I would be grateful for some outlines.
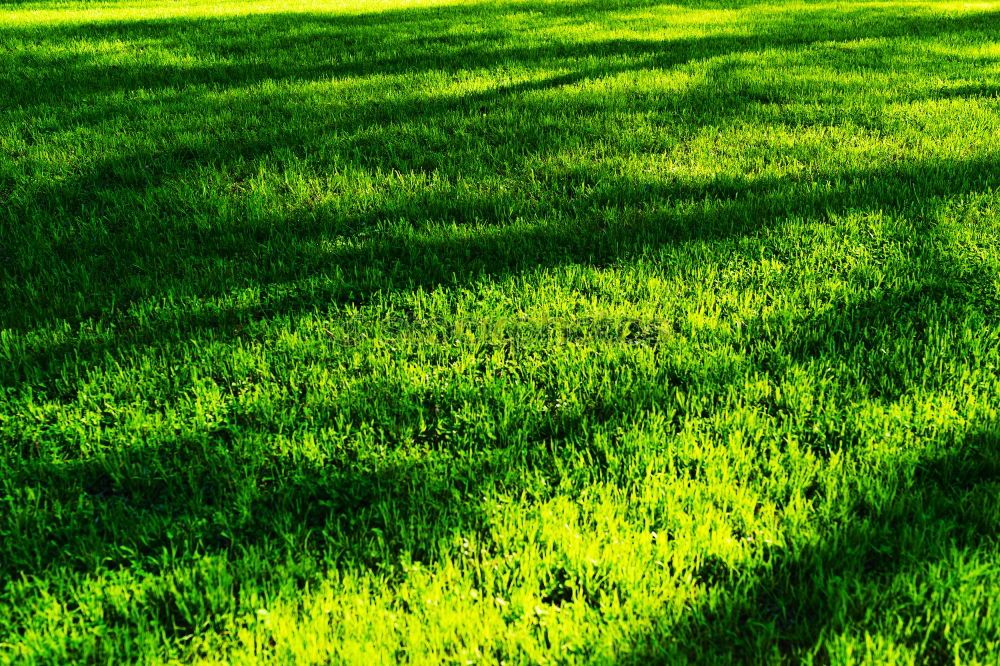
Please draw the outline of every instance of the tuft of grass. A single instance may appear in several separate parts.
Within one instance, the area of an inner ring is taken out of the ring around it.
[[[1000,5],[948,2],[791,2],[600,0],[209,2],[203,0],[7,2],[0,12],[0,663],[597,663],[991,663],[1000,649],[1000,240]]]

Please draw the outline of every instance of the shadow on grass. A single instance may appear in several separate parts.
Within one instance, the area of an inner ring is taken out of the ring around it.
[[[242,559],[288,564],[306,587],[329,567],[341,571],[374,570],[390,588],[400,576],[399,561],[435,564],[457,537],[486,536],[491,520],[479,497],[503,495],[539,502],[551,498],[557,477],[554,446],[584,449],[596,467],[603,468],[608,452],[588,440],[582,421],[536,424],[526,442],[507,448],[486,441],[474,451],[456,449],[447,435],[415,443],[383,441],[389,450],[414,447],[413,454],[390,459],[340,450],[321,463],[280,452],[235,413],[225,426],[169,442],[155,442],[55,464],[39,460],[30,448],[20,452],[21,464],[0,482],[0,491],[18,511],[0,529],[33,538],[2,539],[0,570],[9,577],[38,576],[64,569],[84,573],[127,567],[151,573],[167,572],[184,556],[224,556],[237,573],[245,568],[259,578],[271,569],[241,565]],[[876,627],[885,607],[901,622],[922,629],[924,607],[915,603],[908,614],[898,615],[899,599],[910,593],[901,578],[948,566],[949,558],[972,558],[996,548],[1000,515],[1000,431],[989,427],[941,451],[928,451],[897,466],[887,484],[848,489],[836,500],[838,516],[815,542],[773,547],[755,569],[733,569],[709,558],[692,575],[708,596],[706,603],[637,635],[633,651],[621,656],[621,663],[718,663],[803,658],[819,639]],[[902,391],[871,348],[902,317],[960,328],[969,325],[962,293],[892,293],[806,323],[766,342],[769,347],[789,349],[790,364],[849,361],[860,350],[858,385],[871,384],[871,398],[894,402]],[[198,621],[168,604],[162,612],[170,634],[179,640],[205,629]],[[945,627],[928,627],[927,643],[919,649],[932,661],[949,656],[953,644]],[[803,440],[817,455],[851,451],[865,444],[857,433],[843,433],[836,442]],[[636,400],[606,411],[609,422],[640,415],[645,406]],[[774,366],[766,356],[757,361],[759,370],[780,377],[791,368]],[[231,572],[233,597],[239,603],[239,584],[268,586],[268,580],[241,580]],[[588,411],[587,429],[599,424],[600,404]],[[395,431],[417,424],[418,413],[394,423]],[[453,405],[443,404],[439,413],[446,432]],[[785,407],[777,402],[764,407],[779,419]],[[406,411],[386,394],[385,408]],[[663,382],[664,399],[673,387]],[[919,354],[907,362],[920,365]]]
[[[651,405],[669,404],[676,389],[693,390],[707,379],[718,384],[731,369],[706,364],[683,373],[666,367],[636,396],[625,386],[608,405],[591,399],[582,413],[565,417],[534,414],[520,423],[515,442],[479,439],[473,450],[454,443],[465,439],[456,409],[472,396],[410,395],[391,385],[369,391],[338,431],[362,434],[373,422],[382,425],[381,435],[370,430],[365,449],[331,447],[321,462],[284,451],[299,449],[252,413],[233,409],[210,428],[144,445],[110,446],[106,452],[52,464],[31,437],[9,443],[8,453],[19,461],[0,487],[20,507],[35,506],[6,525],[22,534],[38,534],[38,540],[8,539],[0,552],[7,574],[37,574],[64,567],[84,572],[157,557],[167,549],[205,553],[262,551],[274,558],[310,556],[334,566],[357,568],[385,566],[405,554],[414,561],[434,563],[443,542],[450,534],[476,534],[488,528],[478,498],[498,494],[530,500],[547,500],[560,482],[559,458],[574,450],[604,471],[618,441],[596,445],[587,434],[602,425],[639,419]],[[922,248],[929,265],[923,288],[875,292],[870,298],[785,327],[764,318],[747,324],[760,351],[751,354],[749,371],[780,378],[817,362],[854,367],[850,398],[894,404],[913,388],[905,378],[935,361],[923,331],[934,327],[955,331],[976,330],[988,312],[963,285],[952,257]],[[975,468],[969,455],[990,463],[984,470],[996,470],[1000,460],[997,433],[991,430],[957,447],[954,461],[926,463],[928,475],[942,465],[946,476],[954,464],[967,472]],[[861,449],[866,445],[863,434],[847,430],[814,437],[804,426],[800,444],[820,458]],[[770,398],[759,407],[778,420],[790,417],[795,408]],[[950,377],[932,377],[921,389],[947,392]],[[144,346],[124,347],[119,353],[139,353]],[[608,469],[608,483],[625,482]]]
[[[518,160],[554,154],[563,144],[528,122],[503,138],[513,152],[489,155],[492,126],[475,124],[434,148],[420,134],[407,145],[385,140],[409,123],[435,123],[494,113],[515,102],[528,118],[554,110],[553,101],[520,98],[606,77],[746,54],[766,48],[793,50],[829,42],[989,31],[997,14],[952,19],[877,11],[846,20],[840,9],[761,20],[750,33],[664,41],[631,39],[525,45],[511,28],[463,33],[455,27],[537,10],[534,28],[553,18],[575,20],[582,7],[520,3],[336,17],[313,14],[203,20],[171,19],[28,30],[0,28],[0,42],[66,46],[86,38],[153,52],[148,67],[125,69],[92,55],[15,56],[7,72],[32,64],[50,76],[21,81],[17,97],[1,108],[22,116],[61,108],[85,129],[117,115],[152,113],[153,106],[113,98],[142,91],[177,95],[163,102],[171,114],[192,113],[190,128],[229,122],[227,90],[273,108],[240,136],[204,134],[99,160],[61,181],[25,186],[24,175],[0,171],[0,188],[13,202],[0,221],[19,236],[44,219],[79,225],[32,257],[30,248],[0,248],[0,269],[11,284],[30,278],[52,258],[98,288],[83,294],[54,278],[35,294],[9,289],[0,299],[6,327],[28,330],[57,322],[116,321],[114,337],[27,347],[0,371],[5,386],[59,394],[55,380],[66,366],[168,344],[210,329],[215,340],[233,341],[247,321],[296,315],[333,304],[366,304],[376,295],[521,273],[571,263],[605,266],[637,259],[665,244],[696,240],[725,242],[756,234],[791,216],[815,221],[857,211],[905,213],[931,200],[986,191],[1000,185],[997,157],[829,172],[825,191],[793,178],[719,179],[696,183],[608,176],[586,170],[553,175],[539,199],[444,188],[414,197],[402,191],[352,210],[321,202],[301,211],[256,211],[234,196],[227,229],[216,220],[219,201],[176,201],[175,181],[220,167],[237,189],[280,152],[313,159],[318,136],[342,133],[327,164],[457,179],[449,161],[480,175],[516,174]],[[487,519],[473,499],[495,489],[515,497],[536,490],[517,470],[546,470],[550,442],[583,434],[580,423],[537,424],[526,449],[451,450],[446,437],[422,444],[428,451],[390,462],[346,452],[327,464],[260,452],[271,433],[218,428],[157,446],[142,446],[57,464],[40,462],[27,439],[4,489],[24,511],[11,526],[38,539],[9,539],[1,551],[4,574],[31,575],[62,567],[85,572],[128,566],[162,567],[164,552],[232,553],[254,548],[274,558],[311,555],[331,567],[376,568],[408,556],[433,563],[443,538],[484,529]],[[707,567],[700,577],[717,591],[714,603],[683,618],[678,635],[718,651],[717,658],[794,653],[811,646],[819,633],[848,629],[868,610],[853,591],[863,583],[880,590],[901,570],[941,556],[945,543],[970,548],[991,542],[997,527],[989,513],[1000,464],[995,431],[964,443],[954,455],[925,461],[883,507],[858,503],[855,522],[836,526],[822,542],[775,554],[763,571],[735,572]],[[949,256],[935,255],[937,267],[914,292],[877,294],[870,301],[799,325],[773,339],[788,357],[754,359],[761,371],[777,373],[822,356],[858,360],[858,381],[875,399],[897,400],[905,391],[899,358],[877,359],[871,352],[887,330],[913,330],[932,318],[963,327],[969,297]],[[529,80],[449,97],[346,105],[332,120],[324,106],[276,92],[243,90],[267,81],[302,82],[377,75],[417,76],[494,67],[514,63],[538,74]],[[635,102],[638,110],[703,109],[680,134],[727,122],[749,105],[781,103],[781,89],[719,89],[724,67],[686,95]],[[235,289],[277,287],[255,303],[137,321],[127,315],[128,305],[181,293],[196,298],[222,296]],[[666,636],[651,636],[634,657],[692,656]],[[650,202],[709,203],[682,213],[638,206]],[[591,13],[640,8],[647,3],[595,3]],[[807,442],[818,454],[855,443],[846,435],[837,442]],[[196,64],[156,64],[163,51]],[[428,233],[438,223],[453,224],[462,234]],[[378,232],[379,224],[400,219],[410,226]],[[300,292],[295,284],[314,278],[329,278]],[[399,417],[409,427],[425,413]],[[252,60],[261,42],[269,54]],[[591,136],[570,137],[585,146]]]
[[[985,429],[957,444],[952,452],[927,456],[902,475],[896,485],[883,488],[880,497],[852,497],[853,507],[816,542],[772,549],[757,570],[730,570],[722,562],[706,562],[699,576],[708,587],[710,602],[683,617],[677,625],[640,637],[635,652],[623,656],[619,663],[756,663],[799,662],[809,657],[823,664],[845,658],[827,651],[840,635],[853,638],[855,645],[867,635],[878,636],[880,628],[910,636],[924,663],[950,663],[972,646],[957,645],[952,634],[956,629],[987,640],[976,628],[989,626],[984,608],[961,610],[963,588],[976,588],[985,574],[981,564],[995,561],[1000,533],[1000,429]],[[927,600],[927,586],[939,577],[953,581],[948,596]],[[944,615],[951,605],[951,620],[962,627],[928,621],[926,606],[930,602]],[[831,642],[820,648],[819,638]]]
[[[636,250],[638,244],[619,237],[590,239],[598,199],[568,197],[566,180],[546,183],[538,207],[524,202],[539,193],[510,192],[506,197],[431,191],[424,200],[392,193],[368,207],[331,208],[322,203],[291,211],[254,210],[244,192],[260,166],[286,169],[289,160],[306,159],[319,172],[394,172],[443,178],[452,185],[463,173],[501,178],[520,174],[519,165],[571,146],[588,146],[602,135],[601,104],[580,103],[563,113],[552,99],[527,96],[602,78],[775,49],[792,51],[816,45],[893,37],[988,34],[994,14],[948,18],[883,10],[815,10],[748,20],[746,35],[708,30],[704,36],[679,39],[545,40],[532,42],[517,32],[480,29],[523,14],[528,28],[540,28],[581,15],[558,5],[518,3],[392,11],[351,16],[289,14],[194,20],[183,18],[0,29],[0,38],[15,54],[5,70],[15,92],[5,103],[20,119],[58,109],[63,123],[104,133],[106,121],[122,120],[143,139],[138,145],[49,179],[28,179],[29,162],[0,171],[0,190],[11,203],[0,224],[19,245],[0,248],[0,270],[11,288],[0,294],[0,308],[7,328],[22,329],[54,322],[115,318],[132,303],[175,295],[210,298],[245,288],[263,288],[323,276],[342,283],[342,294],[330,294],[331,302],[358,302],[373,293],[573,261],[610,260],[611,245]],[[253,89],[262,82],[301,82],[380,75],[418,76],[507,66],[521,67],[530,78],[481,91],[416,99],[403,97],[327,103],[285,90]],[[680,141],[703,127],[727,122],[749,106],[781,104],[795,94],[771,86],[729,85],[724,64],[709,69],[707,81],[686,92],[633,101],[631,110],[657,113],[676,126]],[[705,182],[702,187],[623,181],[607,185],[605,195],[627,206],[651,201],[700,200],[738,195],[755,185]],[[439,223],[476,227],[483,235],[462,246],[373,234],[381,224],[402,221],[414,227]],[[719,224],[695,220],[638,220],[647,241],[719,235]],[[113,56],[73,53],[72,44],[85,40],[121,46],[123,55],[151,52],[149,63],[124,68]],[[229,192],[196,193],[188,181],[213,172],[229,180]],[[597,3],[586,20],[611,21],[617,10],[646,7],[646,3]],[[518,258],[496,248],[516,246],[519,234],[539,247]],[[235,103],[254,109],[235,133],[231,127]],[[24,160],[44,134],[28,133],[16,158]],[[767,219],[731,225],[731,234],[755,233]],[[325,241],[346,241],[355,249],[339,254],[321,249]],[[516,218],[535,222],[530,230],[505,231]],[[163,134],[159,118],[188,119]],[[783,203],[776,200],[754,213],[771,216]],[[505,132],[501,151],[492,147],[498,130]],[[555,124],[542,126],[522,121],[537,116]],[[524,116],[513,125],[507,107]],[[584,130],[580,115],[596,124]],[[367,279],[378,267],[384,279]],[[869,175],[892,177],[891,169]],[[989,181],[993,170],[974,178]]]
[[[487,454],[474,459],[453,454],[445,461],[429,457],[406,464],[376,464],[369,461],[317,464],[278,455],[262,460],[258,454],[240,455],[246,441],[227,449],[228,437],[220,430],[204,438],[180,439],[148,449],[112,453],[57,465],[27,463],[5,480],[5,490],[16,499],[44,498],[37,511],[24,516],[22,527],[33,539],[7,539],[3,568],[6,575],[39,575],[62,568],[82,572],[140,566],[154,570],[167,565],[161,558],[173,553],[231,554],[234,559],[254,550],[276,560],[313,558],[333,567],[375,568],[396,562],[401,552],[408,552],[415,561],[433,561],[445,526],[466,530],[479,519],[473,504],[457,500],[475,492],[472,479],[491,479],[490,468],[499,463]]]
[[[1000,98],[1000,86],[980,85],[964,85],[960,86],[952,86],[943,88],[938,92],[938,97],[942,99],[996,99]]]
[[[514,207],[503,223],[455,235],[409,233],[383,236],[354,248],[328,248],[317,244],[324,232],[305,233],[301,224],[290,244],[283,244],[281,262],[242,256],[248,240],[237,232],[210,244],[190,237],[188,262],[216,265],[220,259],[253,263],[258,280],[289,286],[244,305],[208,308],[198,312],[163,312],[162,318],[124,319],[114,335],[25,348],[0,373],[7,385],[31,385],[56,397],[60,391],[55,381],[64,365],[103,357],[107,352],[126,353],[182,341],[190,330],[212,330],[216,339],[235,339],[249,322],[309,312],[321,305],[367,302],[377,294],[425,288],[488,276],[500,277],[573,262],[603,267],[641,258],[661,245],[695,240],[721,242],[758,233],[780,220],[797,217],[818,222],[858,211],[903,214],[948,198],[990,191],[1000,185],[1000,165],[992,155],[960,162],[929,162],[832,174],[829,188],[818,191],[808,183],[780,177],[718,181],[699,186],[665,182],[599,182],[581,197],[553,200],[545,211],[559,222],[526,225],[512,223],[523,214]],[[456,198],[448,192],[426,196],[415,205],[415,219],[440,220],[458,217],[497,220],[505,207],[519,205],[504,198]],[[954,290],[959,300],[982,275],[962,275],[950,257],[939,257],[939,261],[901,270],[920,271],[926,287]],[[714,204],[695,211],[632,212],[629,207],[639,199],[709,201]],[[339,217],[337,225],[364,228],[373,219],[396,215],[408,202],[394,201],[369,210],[361,218]],[[257,228],[261,236],[253,237],[253,230],[244,230],[262,249],[270,245],[272,229],[283,235],[294,222],[276,217]],[[913,253],[941,252],[947,245],[931,227]],[[293,282],[303,276],[327,274],[333,266],[341,277],[301,290]],[[616,210],[618,220],[614,224],[575,214],[577,210]],[[872,313],[885,310],[887,325],[906,312],[909,305],[889,311],[876,302]],[[813,332],[815,340],[830,342],[829,332],[842,324],[832,323]],[[892,362],[879,364],[887,370],[878,383],[891,382]],[[732,246],[734,255],[746,252]]]
[[[108,95],[203,86],[215,90],[247,87],[265,81],[313,81],[372,76],[414,76],[494,69],[510,65],[563,66],[577,70],[580,78],[607,76],[636,69],[670,68],[689,62],[768,49],[797,50],[816,44],[981,32],[986,38],[997,20],[996,12],[949,18],[917,12],[901,13],[891,10],[802,10],[790,17],[774,11],[744,22],[745,32],[710,31],[701,37],[652,39],[627,37],[605,40],[560,36],[530,42],[521,32],[577,24],[600,26],[609,21],[629,25],[629,20],[615,17],[618,12],[657,6],[653,3],[626,3],[624,7],[577,2],[561,7],[553,3],[520,2],[509,4],[477,4],[425,9],[389,10],[372,14],[273,13],[215,18],[169,18],[0,28],[0,43],[8,43],[14,54],[5,67],[15,95],[0,101],[0,108],[64,107],[68,101],[97,102]],[[585,70],[596,58],[626,57],[629,63]],[[72,49],[73,44],[90,42],[110,44],[111,49]],[[140,66],[123,66],[118,55],[138,59]],[[647,18],[631,18],[636,27]]]

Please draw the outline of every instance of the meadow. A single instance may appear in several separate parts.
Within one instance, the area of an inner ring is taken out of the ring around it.
[[[149,0],[0,1],[0,664],[726,664],[991,664],[1000,651],[1000,3],[652,0]]]

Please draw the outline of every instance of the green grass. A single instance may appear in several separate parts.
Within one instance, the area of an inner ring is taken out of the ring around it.
[[[951,2],[789,3],[603,1],[362,2],[7,2],[0,16],[0,663],[630,664],[635,663],[996,663],[1000,639],[1000,4]]]

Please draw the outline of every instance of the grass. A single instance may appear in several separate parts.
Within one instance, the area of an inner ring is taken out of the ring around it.
[[[993,663],[1000,646],[1000,4],[949,2],[684,2],[668,6],[642,0],[204,2],[200,0],[7,2],[0,12],[0,663],[778,663]]]

